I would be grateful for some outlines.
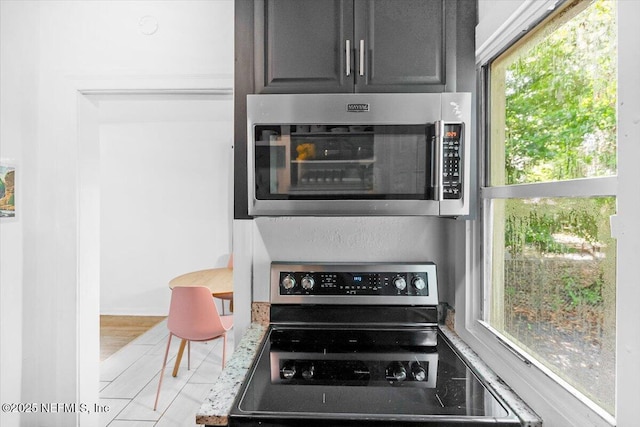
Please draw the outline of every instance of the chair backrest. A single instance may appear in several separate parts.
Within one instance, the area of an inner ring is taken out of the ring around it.
[[[173,288],[167,325],[169,330],[178,337],[192,341],[202,341],[214,338],[223,334],[226,330],[222,322],[210,290],[205,287],[196,286],[192,287],[177,287]]]

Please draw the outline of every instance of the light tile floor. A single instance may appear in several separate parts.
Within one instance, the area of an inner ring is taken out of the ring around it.
[[[180,340],[173,337],[164,376],[157,412],[152,410],[158,385],[160,371],[168,336],[166,319],[102,362],[100,372],[100,405],[109,405],[109,411],[101,414],[100,427],[135,427],[196,426],[195,415],[221,372],[222,339],[202,343],[192,342],[191,347],[191,369],[187,371],[187,352],[185,351],[177,377],[172,377],[172,371]],[[233,333],[229,333],[227,338],[228,360],[233,348]]]

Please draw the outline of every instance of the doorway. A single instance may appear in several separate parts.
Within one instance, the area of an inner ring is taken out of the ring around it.
[[[100,178],[100,313],[104,315],[132,315],[151,316],[166,315],[170,298],[167,283],[174,277],[195,270],[224,266],[231,249],[232,209],[232,101],[230,96],[174,95],[152,95],[140,96],[118,95],[101,98],[99,112]]]
[[[80,90],[77,97],[78,109],[79,176],[78,197],[78,278],[77,335],[81,346],[77,355],[78,395],[82,401],[97,402],[99,378],[99,315],[104,309],[117,313],[154,314],[168,309],[169,297],[167,282],[176,275],[199,268],[223,265],[231,248],[232,212],[232,90],[195,90],[121,91],[107,90]],[[152,234],[147,225],[135,231],[134,220],[156,224]],[[124,276],[109,270],[114,266],[128,273],[127,285],[120,281]],[[103,280],[115,281],[114,287],[100,286]],[[107,289],[111,295],[103,301],[102,295]],[[147,237],[147,251],[140,247]],[[113,203],[113,194],[123,203]],[[104,182],[110,185],[103,195]],[[156,185],[150,188],[149,177]],[[81,414],[80,419],[88,418],[92,417]]]

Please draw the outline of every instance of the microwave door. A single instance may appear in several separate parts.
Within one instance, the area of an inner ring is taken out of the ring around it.
[[[271,170],[271,180],[272,194],[285,194],[289,193],[291,185],[291,174],[289,168],[291,160],[291,143],[289,135],[283,133],[283,135],[275,140],[270,142],[271,154],[270,164],[272,165]]]
[[[257,129],[254,148],[255,164],[255,194],[258,199],[281,199],[287,197],[291,189],[291,175],[290,171],[291,157],[291,139],[288,131],[288,127],[283,126],[279,126],[277,131],[270,129]]]
[[[374,149],[375,157],[374,172],[375,192],[379,194],[385,194],[402,199],[423,199],[428,198],[430,179],[428,175],[431,166],[429,132],[430,125],[403,125],[401,126],[376,126],[374,141]]]

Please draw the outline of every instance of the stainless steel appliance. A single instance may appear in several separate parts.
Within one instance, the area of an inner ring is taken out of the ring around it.
[[[274,263],[271,269],[271,324],[255,360],[232,408],[229,418],[229,426],[263,425],[354,426],[368,425],[483,426],[487,425],[520,426],[519,418],[503,399],[494,394],[460,354],[460,350],[438,326],[438,288],[436,266],[430,263],[357,264],[317,264],[309,265]]]
[[[411,93],[407,94],[341,94],[247,95],[249,196],[249,215],[417,215],[456,216],[469,214],[471,147],[470,135],[471,93]]]

